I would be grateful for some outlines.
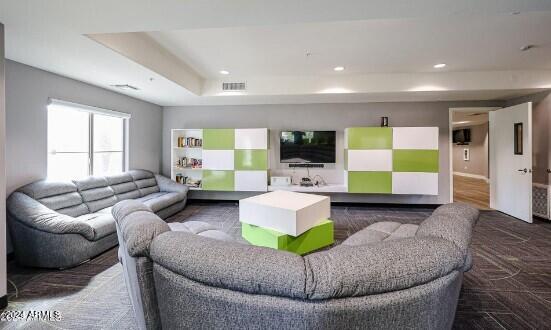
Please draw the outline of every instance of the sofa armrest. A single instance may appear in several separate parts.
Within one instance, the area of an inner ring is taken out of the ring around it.
[[[94,231],[92,227],[85,222],[66,215],[61,214],[49,208],[23,193],[17,192],[13,192],[7,200],[7,208],[9,215],[13,217],[18,221],[29,227],[45,232],[56,234],[79,234],[92,241],[94,237]]]
[[[177,183],[161,175],[157,174],[156,173],[155,178],[159,187],[160,191],[167,192],[183,193],[186,194],[189,190],[189,189],[186,185],[180,184]]]

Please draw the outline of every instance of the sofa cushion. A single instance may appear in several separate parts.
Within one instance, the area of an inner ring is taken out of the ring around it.
[[[23,193],[32,198],[36,200],[51,196],[53,196],[75,192],[77,191],[77,186],[73,183],[68,181],[64,182],[51,181],[45,180],[40,180],[24,186],[18,189],[18,191]]]
[[[133,177],[128,173],[122,173],[118,174],[107,176],[105,178],[110,186],[116,185],[122,183],[133,182]]]
[[[67,193],[63,194],[46,197],[36,200],[44,205],[53,210],[57,210],[74,206],[82,204],[83,202],[81,195],[77,192]]]
[[[114,184],[110,186],[113,190],[116,195],[120,194],[138,190],[138,188],[134,182],[123,182],[125,183]]]
[[[449,203],[451,204],[446,204],[439,207],[433,212],[433,215],[441,215],[449,217],[453,217],[462,221],[466,220],[470,222],[473,227],[478,220],[479,216],[479,210],[468,205],[463,203]]]
[[[134,182],[138,188],[142,197],[150,194],[159,192],[160,190],[155,178],[155,176],[152,172],[143,170],[133,170],[128,172],[133,178]]]
[[[60,209],[56,210],[56,212],[72,217],[77,217],[86,214],[88,214],[90,211],[87,205],[83,203],[78,205]]]
[[[302,257],[289,252],[213,239],[185,232],[170,231],[157,236],[151,244],[150,254],[153,261],[163,267],[194,281],[221,288],[255,294],[259,294],[297,298],[305,298],[304,289],[306,278],[304,261]]]
[[[307,275],[306,292],[310,299],[326,299],[368,295],[400,290],[423,284],[444,276],[463,267],[463,257],[457,247],[452,243],[444,239],[435,237],[413,237],[401,239],[399,243],[392,241],[384,241],[377,244],[372,244],[357,246],[343,246],[307,255],[305,259]]]
[[[167,193],[157,197],[147,200],[143,202],[146,206],[150,207],[153,212],[157,212],[179,202],[183,201],[187,198],[185,193],[176,193],[170,192],[172,193]]]
[[[432,215],[421,223],[415,236],[422,237],[430,236],[443,238],[455,244],[462,252],[464,258],[466,258],[471,240],[472,232],[472,226],[470,221],[461,221],[454,217],[449,217],[441,214]]]
[[[140,202],[143,203],[146,201],[156,198],[157,198],[164,195],[168,193],[169,192],[157,192],[153,193],[146,195],[142,197],[136,198],[135,200]]]
[[[73,182],[77,187],[79,191],[81,191],[102,187],[106,187],[109,185],[107,180],[105,177],[99,176],[91,176],[93,177],[88,177],[83,179],[77,180],[73,180]]]
[[[415,235],[419,225],[411,224],[403,224],[395,222],[379,222],[369,226],[347,238],[341,245],[360,245],[377,243],[383,241],[416,236]]]
[[[81,190],[79,194],[83,197],[82,198],[85,203],[99,200],[107,198],[114,196],[114,192],[112,188],[108,186],[105,187],[99,187],[86,190]]]
[[[94,177],[79,181],[75,181],[79,188],[79,192],[88,208],[89,212],[93,213],[105,208],[112,206],[118,202],[117,198],[115,197],[113,189],[109,186],[98,186],[100,185],[107,184],[107,180],[104,178]]]
[[[172,231],[181,231],[190,233],[214,239],[231,242],[234,240],[228,234],[223,232],[219,230],[214,226],[205,222],[199,221],[186,221],[188,222],[178,223],[177,222],[168,224]]]
[[[77,220],[84,221],[92,227],[94,231],[94,239],[92,240],[97,240],[116,232],[116,227],[114,218],[111,214],[99,213],[90,213],[77,217]]]
[[[112,214],[118,224],[121,235],[118,239],[123,239],[128,253],[131,257],[142,257],[149,256],[150,245],[152,240],[160,234],[170,230],[168,224],[152,213],[148,207],[137,201],[133,200],[128,200],[117,203],[112,210]]]
[[[94,236],[94,231],[90,224],[52,210],[34,199],[23,193],[17,192],[13,192],[7,200],[7,208],[10,216],[23,223],[27,226],[43,232],[57,234],[66,234],[71,233],[80,234],[89,240],[93,240]]]

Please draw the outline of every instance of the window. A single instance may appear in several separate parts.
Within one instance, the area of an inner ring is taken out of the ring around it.
[[[105,175],[122,172],[127,169],[126,165],[128,157],[125,145],[129,116],[128,114],[85,106],[57,100],[51,100],[48,109],[48,178],[55,179],[74,179],[92,175]]]

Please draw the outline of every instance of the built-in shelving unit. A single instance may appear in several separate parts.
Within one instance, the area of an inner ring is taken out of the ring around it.
[[[249,129],[173,129],[171,133],[171,165],[171,178],[178,182],[189,185],[191,190],[232,191],[267,191],[268,171],[268,128],[253,128]],[[197,182],[201,183],[198,185],[189,184]]]
[[[202,176],[202,166],[182,166],[182,160],[198,160],[202,163],[203,156],[202,147],[203,133],[201,129],[173,129],[171,132],[171,143],[172,147],[171,160],[171,179],[177,182],[188,185],[191,190],[201,190]],[[189,141],[192,139],[199,145],[189,146],[185,141]]]

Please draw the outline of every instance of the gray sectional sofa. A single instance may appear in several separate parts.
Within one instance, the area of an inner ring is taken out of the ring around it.
[[[323,329],[358,328],[389,329],[451,329],[453,322],[464,271],[470,267],[469,246],[473,229],[478,218],[478,211],[465,205],[451,204],[442,206],[418,226],[388,222],[375,224],[353,235],[340,245],[305,256],[198,235],[188,232],[176,232],[143,205],[134,201],[126,201],[116,205],[112,211],[122,235],[119,254],[127,257],[121,259],[128,278],[134,278],[130,291],[140,299],[133,299],[139,325],[143,329],[186,329],[190,328]]]
[[[146,205],[162,219],[181,211],[186,205],[188,188],[169,179],[145,170],[133,170],[121,174],[103,177],[90,177],[80,180],[61,182],[55,182],[40,180],[22,187],[10,195],[7,201],[8,222],[16,259],[19,264],[27,266],[51,268],[66,268],[75,266],[117,245],[117,238],[115,222],[110,209],[119,201],[134,199]]]

